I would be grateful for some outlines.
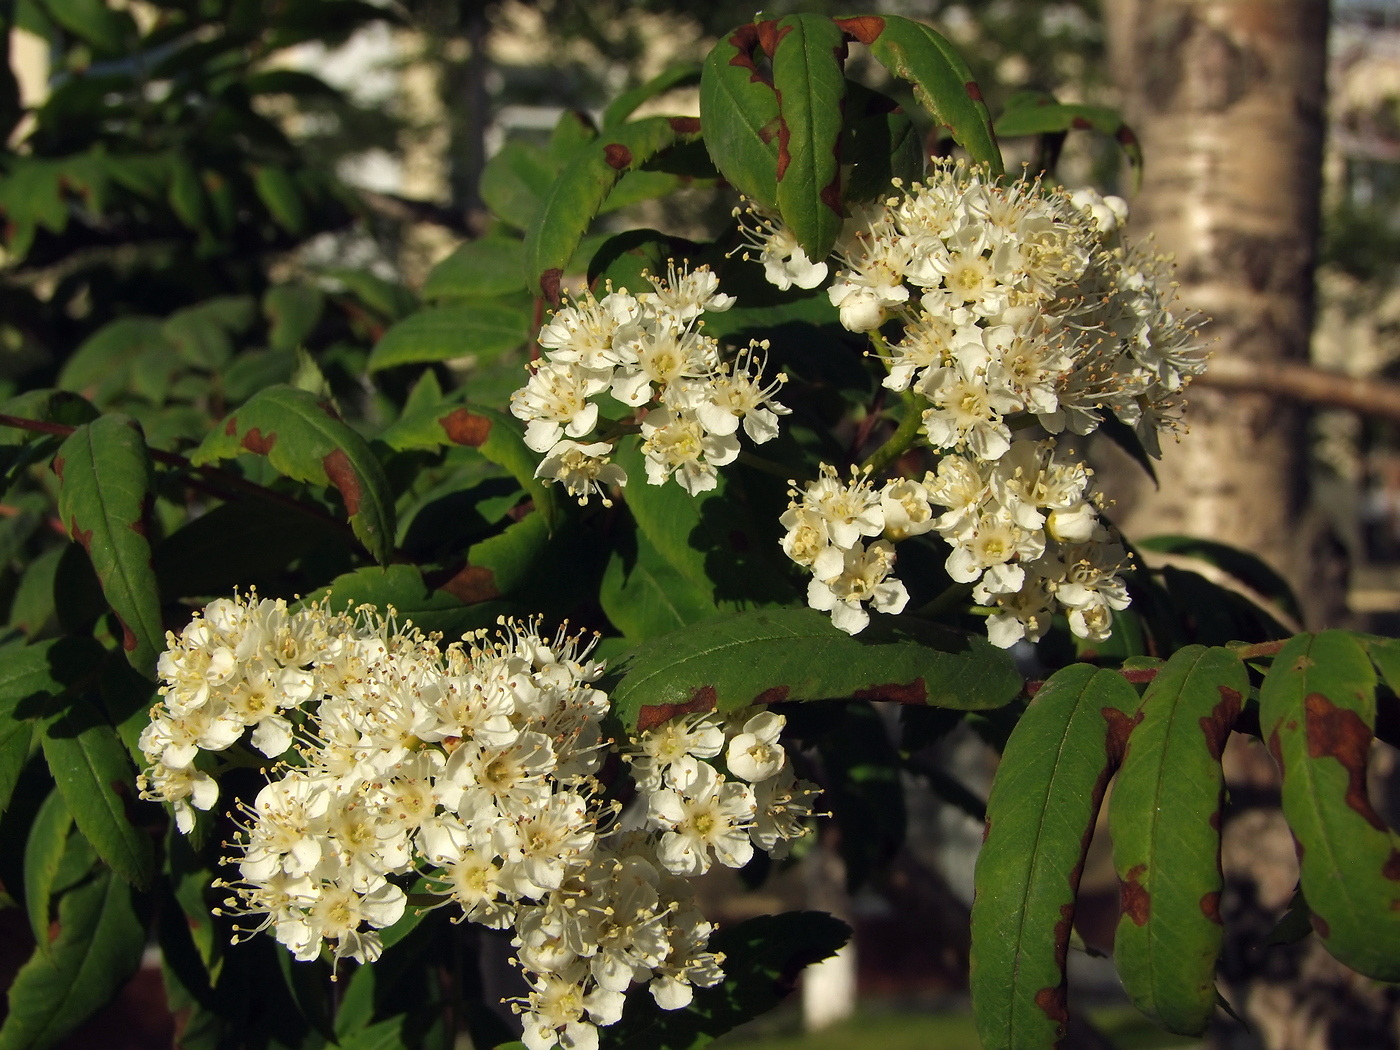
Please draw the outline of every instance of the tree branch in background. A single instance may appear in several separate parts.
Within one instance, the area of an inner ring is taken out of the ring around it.
[[[1311,405],[1344,408],[1363,414],[1400,421],[1400,384],[1372,377],[1356,378],[1295,363],[1247,361],[1216,356],[1206,372],[1195,380],[1198,384],[1218,389],[1261,392]]]

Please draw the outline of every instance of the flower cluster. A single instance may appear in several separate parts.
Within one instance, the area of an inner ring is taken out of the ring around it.
[[[863,604],[896,613],[907,601],[903,586],[888,575],[895,559],[889,540],[933,529],[953,547],[946,566],[954,581],[975,584],[974,598],[993,608],[988,634],[999,646],[1042,636],[1054,611],[1064,611],[1076,636],[1102,640],[1110,630],[1112,611],[1127,606],[1122,550],[1099,519],[1086,468],[1053,444],[1014,436],[1029,425],[1049,434],[1089,434],[1110,414],[1134,429],[1147,451],[1160,455],[1159,432],[1177,428],[1182,389],[1206,362],[1193,322],[1174,315],[1164,284],[1165,261],[1125,246],[1118,235],[1127,212],[1122,200],[1083,190],[1070,195],[1033,181],[999,182],[961,164],[942,164],[907,192],[860,210],[847,221],[835,253],[842,264],[827,291],[846,328],[871,335],[885,369],[884,387],[904,393],[940,463],[922,482],[900,479],[879,490],[862,478],[842,486],[828,467],[783,517],[785,551],[814,574],[807,599],[845,631],[860,631],[869,620]],[[744,229],[772,284],[813,287],[825,279],[825,266],[792,249],[791,234],[759,210]],[[909,520],[886,518],[894,491]],[[880,331],[890,321],[900,326],[887,344]],[[927,510],[930,502],[946,509],[936,518]]]
[[[734,299],[719,292],[717,277],[706,267],[685,271],[671,267],[666,278],[649,277],[652,290],[631,296],[626,290],[609,290],[601,300],[588,295],[560,308],[538,334],[544,357],[532,364],[529,381],[511,396],[511,412],[526,423],[526,445],[544,456],[535,476],[560,483],[583,504],[595,493],[608,503],[603,487],[627,483],[625,471],[611,460],[616,437],[630,429],[620,420],[600,419],[600,400],[604,395],[639,419],[648,483],[659,486],[672,477],[692,496],[717,487],[716,469],[738,457],[740,427],[757,444],[778,436],[777,417],[789,410],[773,399],[786,376],[764,381],[766,344],[752,344],[727,361],[717,341],[703,333],[702,313],[728,310]]]
[[[1088,489],[1090,472],[1080,461],[1057,462],[1055,441],[1014,440],[1006,454],[994,462],[949,453],[922,482],[929,501],[947,509],[932,526],[953,548],[945,567],[953,581],[974,584],[973,599],[995,609],[988,622],[989,639],[1004,648],[1023,638],[1036,641],[1044,634],[1056,609],[1066,612],[1072,633],[1081,638],[1103,641],[1111,632],[1112,610],[1125,609],[1129,602],[1124,582],[1118,574],[1125,554],[1100,521]]]
[[[1158,431],[1175,426],[1182,387],[1204,369],[1205,357],[1192,324],[1176,316],[1162,287],[1164,261],[1124,246],[1118,236],[1126,205],[1084,189],[1070,196],[1033,181],[994,182],[958,164],[935,167],[928,181],[851,220],[838,251],[844,263],[828,291],[844,325],[854,331],[874,331],[891,318],[903,322],[902,335],[889,350],[886,388],[913,391],[926,403],[922,426],[933,448],[968,453],[985,460],[1000,458],[1011,447],[1011,419],[1023,413],[1051,434],[1093,432],[1107,411],[1134,428],[1150,450],[1158,449]]]
[[[170,643],[161,663],[163,697],[141,742],[150,767],[140,780],[144,797],[173,802],[182,831],[217,799],[217,783],[205,770],[252,725],[254,747],[281,758],[251,805],[241,805],[241,830],[228,861],[239,869],[228,906],[305,961],[323,952],[371,962],[382,949],[380,930],[403,917],[412,890],[431,905],[456,905],[464,918],[495,928],[510,928],[530,993],[516,1004],[529,1050],[592,1050],[599,1026],[618,1021],[628,987],[645,982],[659,1006],[674,1010],[723,977],[721,957],[707,950],[709,930],[684,879],[718,863],[739,866],[758,848],[774,850],[804,833],[814,789],[794,779],[778,737],[784,720],[768,711],[727,721],[701,715],[638,734],[624,754],[638,773],[638,801],[625,810],[599,778],[607,753],[621,749],[601,730],[610,700],[595,684],[605,669],[579,636],[541,636],[537,624],[508,623],[491,638],[483,631],[447,646],[368,607],[337,615],[324,602],[293,611],[282,602],[239,596],[214,602]],[[259,720],[244,695],[269,681],[270,698]]]
[[[935,523],[927,494],[919,482],[896,478],[877,490],[866,475],[856,472],[848,483],[841,481],[835,468],[823,463],[820,477],[802,490],[790,489],[791,502],[779,521],[786,528],[781,543],[787,556],[813,574],[807,590],[810,607],[830,612],[835,626],[853,635],[866,628],[869,620],[866,603],[882,613],[901,613],[909,597],[903,583],[891,575],[895,560],[894,541],[929,531]]]

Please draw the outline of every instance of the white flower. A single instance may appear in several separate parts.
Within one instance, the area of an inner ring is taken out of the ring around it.
[[[744,723],[742,731],[730,740],[726,751],[725,762],[731,772],[752,784],[775,776],[783,767],[787,755],[777,740],[786,721],[781,715],[765,711],[755,715]]]
[[[577,499],[580,505],[586,505],[591,496],[598,495],[605,507],[613,504],[606,494],[606,486],[626,486],[627,476],[623,468],[609,461],[614,446],[607,442],[581,443],[563,439],[551,447],[535,472],[535,478],[561,482],[569,494]]]

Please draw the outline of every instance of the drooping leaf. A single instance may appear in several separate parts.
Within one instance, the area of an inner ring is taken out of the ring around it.
[[[1195,645],[1178,650],[1156,673],[1143,698],[1141,723],[1133,729],[1108,808],[1114,861],[1120,883],[1122,911],[1114,941],[1114,956],[1120,978],[1135,1006],[1157,1023],[1177,1033],[1199,1036],[1215,1013],[1215,968],[1224,937],[1218,906],[1223,885],[1219,857],[1224,778],[1220,763],[1226,740],[1248,694],[1249,682],[1243,663],[1229,650]]]
[[[57,935],[46,952],[36,949],[17,974],[9,990],[9,1012],[0,1031],[0,1050],[39,1050],[54,1045],[112,997],[138,967],[146,942],[146,926],[136,905],[131,887],[108,871],[99,871],[89,880],[64,893],[58,906]]]
[[[949,41],[930,27],[904,17],[870,15],[835,20],[843,31],[867,46],[872,56],[894,75],[910,82],[918,100],[975,162],[985,165],[992,174],[1002,174],[1004,167],[986,105],[965,61]]]
[[[136,800],[135,771],[124,744],[101,710],[87,699],[77,699],[45,726],[42,745],[51,773],[82,834],[114,872],[138,888],[148,886],[155,868],[150,838],[131,824],[126,808]]]
[[[987,831],[975,870],[970,985],[976,1027],[986,1050],[1024,1050],[1053,1046],[1063,1038],[1067,1016],[1065,966],[1080,871],[1105,786],[1121,754],[1140,701],[1136,691],[1116,672],[1076,663],[1054,674],[1040,689],[1011,734],[995,776],[987,806]]]
[[[295,480],[337,487],[356,535],[380,563],[387,561],[394,535],[394,506],[385,472],[366,441],[309,393],[290,386],[274,386],[257,393],[210,433],[190,457],[195,466],[212,463],[248,452],[266,456],[273,469]]]
[[[469,304],[457,304],[425,309],[409,316],[388,329],[376,344],[370,356],[369,367],[371,371],[407,364],[419,364],[473,356],[487,360],[520,346],[529,338],[530,317],[527,312],[503,302],[483,301]]]
[[[1010,701],[1020,689],[1020,680],[1006,655],[985,641],[930,624],[894,618],[876,618],[862,634],[851,637],[833,626],[827,616],[814,610],[785,608],[733,614],[652,639],[635,649],[613,694],[615,712],[627,726],[649,728],[685,711],[734,711],[755,703],[852,697],[973,710],[997,707]]]
[[[700,109],[705,145],[717,169],[738,190],[764,208],[778,210],[777,180],[779,101],[771,83],[759,66],[763,60],[758,24],[741,25],[719,40],[704,61],[700,89]]]
[[[810,259],[821,260],[829,255],[844,220],[840,151],[846,83],[843,68],[845,45],[841,31],[831,19],[816,15],[795,14],[779,19],[772,33],[775,43],[771,58],[774,92],[780,99],[776,167],[778,211]]]
[[[1299,848],[1301,888],[1312,912],[1311,923],[1329,952],[1352,969],[1379,980],[1400,981],[1400,841],[1373,808],[1368,798],[1366,772],[1375,723],[1375,671],[1361,642],[1347,632],[1331,631],[1291,638],[1276,655],[1260,689],[1260,728],[1282,775],[1282,807]]]
[[[86,549],[108,602],[123,627],[122,645],[132,666],[146,675],[153,673],[157,653],[162,647],[163,634],[156,580],[152,567],[148,531],[153,482],[151,460],[139,427],[126,415],[106,415],[75,430],[61,445],[52,464],[61,481],[58,503],[59,516],[73,540]]]
[[[823,912],[790,912],[749,919],[721,929],[711,937],[708,949],[723,954],[725,979],[713,988],[695,990],[694,1002],[684,1010],[664,1011],[657,1007],[650,996],[632,997],[620,1023],[600,1030],[600,1050],[697,1050],[731,1029],[772,1009],[793,989],[796,978],[805,967],[834,955],[851,935],[847,925]]]
[[[593,220],[624,173],[634,171],[666,147],[698,134],[679,118],[653,117],[617,126],[584,145],[553,182],[543,200],[538,216],[527,232],[524,250],[526,287],[552,301],[558,299],[559,281]]]

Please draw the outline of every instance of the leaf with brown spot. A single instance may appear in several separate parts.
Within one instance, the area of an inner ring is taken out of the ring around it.
[[[894,75],[910,82],[916,97],[938,125],[947,127],[955,140],[975,162],[985,165],[994,174],[1002,174],[1004,166],[986,105],[970,95],[967,86],[974,79],[965,60],[948,40],[922,23],[898,16],[887,16],[878,36],[866,42],[872,56]]]
[[[635,728],[639,732],[648,732],[664,724],[673,718],[688,714],[712,712],[717,706],[717,694],[712,686],[703,686],[697,689],[689,701],[666,704],[644,705],[639,709]]]
[[[761,37],[772,61],[773,87],[779,103],[779,133],[775,172],[778,212],[809,258],[818,262],[829,256],[845,216],[840,187],[841,147],[845,101],[844,48],[842,32],[830,18],[796,13],[771,24],[773,32]]]
[[[133,667],[150,677],[164,638],[158,591],[144,517],[150,514],[154,479],[150,457],[140,427],[127,416],[110,414],[77,428],[62,444],[58,454],[65,461],[58,501],[58,517],[68,523],[70,536],[87,550],[107,602],[120,620],[126,636],[124,648]]]
[[[1123,985],[1134,1005],[1159,1024],[1177,1033],[1200,1034],[1215,1011],[1215,966],[1222,944],[1220,928],[1202,910],[1200,902],[1221,891],[1219,814],[1225,791],[1219,753],[1239,714],[1249,684],[1245,665],[1229,650],[1195,645],[1178,650],[1154,675],[1144,695],[1140,723],[1133,728],[1108,808],[1114,860],[1126,905],[1131,897],[1151,904],[1138,913],[1125,906],[1117,927],[1114,956]]]
[[[1116,110],[1109,107],[1075,103],[1060,103],[1045,92],[1027,91],[1014,94],[1007,102],[1006,108],[995,122],[995,132],[1001,139],[1028,136],[1062,136],[1070,130],[1092,130],[1109,137],[1119,144],[1140,182],[1142,176],[1143,154],[1136,138]]]
[[[652,639],[633,649],[613,694],[614,710],[626,726],[635,725],[642,708],[690,703],[699,689],[712,688],[719,712],[740,710],[783,688],[789,701],[844,698],[891,681],[909,686],[922,678],[929,705],[964,710],[984,709],[1009,703],[1019,690],[1020,680],[1004,654],[981,639],[912,621],[877,617],[865,631],[853,638],[832,626],[827,616],[814,610],[785,608],[740,613],[719,617]]]
[[[614,126],[580,148],[555,179],[543,201],[538,217],[527,232],[524,253],[525,277],[529,288],[541,287],[553,270],[562,273],[576,252],[593,220],[602,212],[609,197],[625,173],[633,172],[673,145],[696,138],[676,129],[666,117],[651,117]]]
[[[1115,765],[1106,710],[1130,720],[1140,704],[1136,690],[1113,671],[1076,663],[1052,675],[1032,700],[1009,737],[986,804],[989,829],[975,867],[970,984],[974,1017],[985,1050],[1055,1045],[1065,1034],[1065,963],[1080,873],[1103,793]]]
[[[1145,926],[1150,916],[1151,897],[1140,880],[1146,869],[1146,864],[1140,864],[1129,870],[1120,880],[1120,911],[1124,917],[1140,927]]]
[[[726,35],[714,46],[704,62],[700,88],[700,111],[705,145],[717,169],[739,191],[765,208],[778,209],[776,136],[779,130],[779,102],[771,83],[759,71],[759,39],[756,25],[745,25]]]
[[[486,416],[473,413],[464,407],[460,407],[438,420],[449,441],[455,444],[478,447],[485,443],[491,432],[492,420]]]
[[[479,405],[454,405],[450,402],[429,404],[405,412],[404,416],[378,435],[377,440],[395,451],[436,450],[452,444],[474,448],[489,461],[503,467],[516,479],[547,523],[553,528],[558,512],[554,486],[544,484],[534,476],[541,458],[525,445],[523,424],[509,413]]]
[[[345,502],[348,519],[357,537],[380,563],[387,561],[394,537],[394,504],[387,477],[369,445],[361,435],[326,410],[310,392],[282,384],[263,389],[243,404],[224,426],[214,428],[190,457],[196,465],[218,462],[249,450],[265,455],[273,468],[293,480],[336,487]]]
[[[1283,771],[1282,806],[1300,852],[1300,884],[1327,950],[1359,973],[1381,980],[1400,981],[1400,885],[1385,874],[1400,841],[1377,816],[1366,795],[1366,767],[1375,721],[1375,671],[1366,649],[1356,637],[1340,630],[1292,637],[1275,657],[1260,689],[1260,724]]]

